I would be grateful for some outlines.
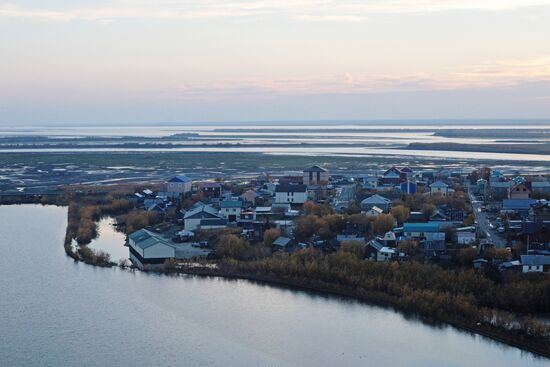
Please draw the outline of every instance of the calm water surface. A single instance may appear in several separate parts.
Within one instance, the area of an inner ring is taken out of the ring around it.
[[[163,276],[111,269],[101,269],[74,262],[65,256],[62,245],[66,222],[66,208],[33,206],[0,207],[0,366],[318,366],[438,366],[549,366],[549,361],[498,343],[448,327],[436,328],[408,319],[393,311],[352,301],[254,284],[246,281]]]

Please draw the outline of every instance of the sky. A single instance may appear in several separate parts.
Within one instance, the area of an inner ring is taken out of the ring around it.
[[[550,118],[550,0],[258,0],[149,0],[44,0],[0,1],[0,125],[8,126],[54,124],[136,124],[164,122],[318,120],[512,118]]]

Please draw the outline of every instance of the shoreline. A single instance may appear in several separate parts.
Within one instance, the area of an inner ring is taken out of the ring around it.
[[[317,285],[311,284],[297,284],[289,280],[281,279],[274,276],[273,277],[240,273],[226,273],[218,270],[204,269],[196,270],[188,269],[170,273],[155,271],[151,271],[154,273],[169,274],[183,274],[202,277],[216,277],[225,279],[242,280],[275,286],[280,286],[289,289],[341,297],[359,301],[382,307],[390,308],[395,312],[405,315],[413,315],[418,318],[421,322],[429,324],[442,324],[454,327],[459,330],[465,331],[485,337],[501,343],[510,346],[532,353],[540,357],[550,359],[550,345],[538,343],[534,346],[532,340],[521,340],[519,336],[514,339],[514,335],[508,335],[488,326],[472,324],[458,319],[440,318],[442,319],[430,319],[414,312],[408,312],[396,306],[395,297],[381,292],[364,291],[360,291],[360,294],[348,287],[340,286],[336,287],[326,283]]]

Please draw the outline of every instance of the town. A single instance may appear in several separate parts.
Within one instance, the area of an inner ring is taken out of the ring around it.
[[[239,259],[250,258],[252,253],[292,252],[313,247],[324,253],[332,253],[344,247],[355,247],[367,262],[414,261],[436,263],[446,267],[461,266],[523,273],[550,272],[550,176],[527,176],[504,174],[486,167],[470,172],[447,170],[414,170],[409,167],[391,167],[377,175],[332,175],[322,167],[314,165],[299,172],[286,172],[276,177],[264,174],[250,180],[232,181],[215,180],[193,181],[185,175],[174,176],[161,185],[153,185],[127,196],[133,218],[145,215],[146,219],[126,227],[131,262],[138,268],[148,270],[176,269],[179,265],[199,258],[214,259],[227,255]]]

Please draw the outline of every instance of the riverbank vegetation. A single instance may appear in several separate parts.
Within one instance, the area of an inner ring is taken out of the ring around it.
[[[316,250],[308,249],[291,253],[276,253],[272,256],[246,261],[225,257],[220,263],[216,273],[275,282],[305,288],[335,293],[393,306],[403,311],[415,313],[433,321],[443,321],[486,333],[510,343],[526,346],[550,357],[550,327],[532,316],[550,310],[550,279],[540,274],[527,276],[480,273],[468,268],[444,269],[437,265],[409,262],[372,262],[362,260],[361,253],[352,245],[347,245],[335,253],[326,255]]]
[[[158,223],[159,219],[157,214],[141,210],[135,209],[133,204],[127,199],[128,195],[133,195],[136,185],[118,185],[107,190],[103,187],[91,187],[87,186],[84,193],[82,188],[73,187],[65,193],[65,200],[68,206],[68,223],[64,246],[67,254],[77,260],[81,260],[90,264],[101,266],[112,266],[117,264],[112,263],[108,254],[90,249],[87,245],[97,237],[97,222],[104,216],[119,216],[117,221],[121,226],[120,230],[127,233]]]

